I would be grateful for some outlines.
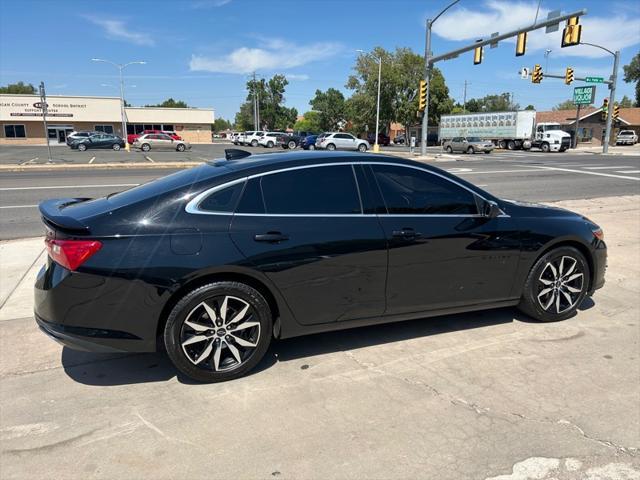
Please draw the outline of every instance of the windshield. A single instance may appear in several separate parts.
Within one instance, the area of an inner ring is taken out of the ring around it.
[[[482,140],[478,137],[469,137],[467,138],[468,142],[482,142]]]

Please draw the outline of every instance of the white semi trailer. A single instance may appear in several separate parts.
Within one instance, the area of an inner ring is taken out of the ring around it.
[[[483,140],[492,141],[496,146],[510,150],[538,148],[545,152],[562,152],[571,147],[571,137],[568,133],[561,130],[559,124],[547,122],[536,124],[536,112],[531,110],[516,111],[460,114],[454,115],[443,115],[440,120],[439,133],[440,142],[458,137],[478,137]]]

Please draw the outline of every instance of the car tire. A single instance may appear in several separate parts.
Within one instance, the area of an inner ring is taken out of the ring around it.
[[[180,152],[184,152],[186,148],[187,147],[183,144],[178,144],[176,148],[177,151]]]
[[[143,143],[140,148],[141,148],[142,151],[147,152],[151,149],[150,145],[146,143]]]
[[[114,144],[113,143],[112,148],[115,151],[119,151],[121,148],[122,147],[118,144]]]
[[[515,150],[516,148],[516,143],[512,140],[510,140],[507,144],[507,149],[510,150]]]
[[[254,141],[253,139],[250,143],[250,145],[253,147],[257,147],[258,145],[258,141],[254,139]]]
[[[531,269],[524,286],[522,297],[518,308],[531,317],[539,321],[547,322],[563,320],[573,316],[587,294],[589,285],[590,273],[589,265],[583,254],[574,247],[565,246],[553,249],[546,253],[538,259]]]
[[[546,153],[550,152],[550,146],[547,142],[543,142],[545,143],[542,143],[541,148],[542,152]]]
[[[310,150],[314,150],[316,149],[315,145],[309,145],[308,148]]]
[[[491,150],[485,150],[484,153],[487,154],[491,154]]]
[[[267,141],[266,147],[269,148],[273,148],[274,146],[274,142],[270,141],[268,143]]]
[[[272,336],[272,313],[266,300],[257,290],[243,283],[223,281],[208,284],[191,291],[179,300],[170,313],[164,329],[164,343],[169,357],[179,371],[195,381],[210,383],[230,380],[243,376],[255,367],[267,352]],[[210,321],[210,315],[216,315],[216,321]],[[240,316],[236,322],[231,321]]]
[[[336,146],[334,144],[330,143],[326,146],[326,148],[327,150],[332,151],[336,150]]]
[[[287,145],[289,149],[293,150],[294,149],[296,148],[296,142],[292,140],[290,141],[289,141]]]
[[[453,150],[451,146],[447,146],[446,149],[445,149],[448,154],[452,154],[453,152]]]
[[[501,149],[505,149],[507,148],[507,144],[505,140],[500,140],[498,143],[499,148]]]
[[[79,144],[77,148],[78,148],[79,151],[86,151],[87,149],[86,145],[82,144]]]
[[[467,154],[474,154],[475,152],[474,148],[470,146],[466,151]]]
[[[359,145],[358,146],[358,151],[361,152],[366,152],[367,150],[367,146],[363,143]]]

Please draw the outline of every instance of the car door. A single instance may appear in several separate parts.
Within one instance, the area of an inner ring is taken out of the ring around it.
[[[450,143],[451,147],[454,152],[458,150],[459,150],[460,138],[461,137],[454,137],[451,141]]]
[[[106,142],[107,144],[106,137],[106,136],[102,134],[98,134],[91,137],[92,145],[93,148],[98,148],[102,149],[107,147]]]
[[[163,134],[158,134],[157,136],[156,134],[157,139],[156,141],[158,145],[158,149],[167,150],[174,150],[173,139],[167,135]]]
[[[509,298],[520,255],[520,235],[515,221],[507,215],[490,218],[479,213],[480,198],[464,186],[438,174],[416,167],[387,164],[372,164],[369,171],[384,203],[379,217],[389,245],[389,265],[387,283],[387,314],[401,314],[468,305],[496,302]]]
[[[375,215],[363,215],[353,166],[349,164],[325,164],[300,167],[261,175],[248,180],[230,227],[231,238],[253,267],[265,273],[280,290],[300,324],[317,324],[382,316],[385,306],[385,286],[387,266],[387,251],[385,235]]]

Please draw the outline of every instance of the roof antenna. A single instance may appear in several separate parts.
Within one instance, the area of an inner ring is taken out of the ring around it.
[[[251,152],[243,150],[237,149],[225,149],[225,157],[227,161],[236,160],[240,159],[245,158],[251,155]]]

